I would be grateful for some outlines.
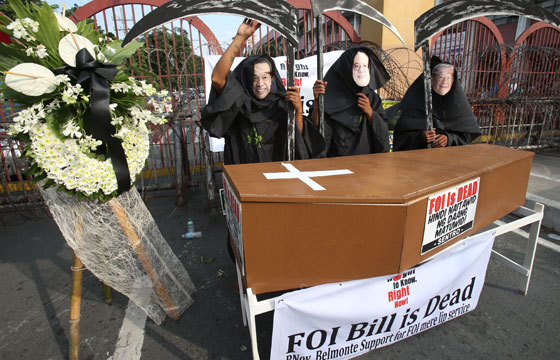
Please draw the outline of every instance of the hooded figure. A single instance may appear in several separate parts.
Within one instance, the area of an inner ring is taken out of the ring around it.
[[[422,75],[410,86],[399,105],[402,114],[395,125],[394,138],[394,151],[428,148],[427,143],[433,139],[442,138],[441,142],[435,141],[442,146],[455,146],[469,144],[482,133],[461,85],[457,79],[457,73],[451,64],[445,63],[435,56],[431,58],[432,84],[432,99],[434,136],[427,140],[425,133],[429,133],[426,128],[425,101],[424,96],[424,81]]]
[[[325,140],[327,144],[327,156],[332,157],[387,152],[389,148],[389,138],[387,121],[383,109],[381,100],[376,91],[386,83],[390,77],[379,59],[370,48],[362,46],[357,46],[346,50],[330,68],[324,77],[325,89]]]
[[[286,91],[272,58],[267,55],[253,55],[243,60],[233,71],[228,73],[225,86],[219,95],[212,87],[208,104],[203,110],[201,121],[203,126],[213,137],[225,137],[224,164],[235,164],[280,161],[287,159],[287,139],[288,105],[285,99]],[[304,119],[302,132],[295,130],[295,141],[296,159],[305,159],[319,156],[324,150],[324,140],[315,127],[308,121]],[[259,98],[260,89],[254,89],[255,64],[269,64],[271,72],[270,92],[263,98]]]

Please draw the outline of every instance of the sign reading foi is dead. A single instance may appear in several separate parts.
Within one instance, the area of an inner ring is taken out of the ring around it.
[[[476,178],[429,196],[428,199],[421,254],[440,246],[464,233],[473,227],[476,211],[478,196],[479,192],[480,178]]]

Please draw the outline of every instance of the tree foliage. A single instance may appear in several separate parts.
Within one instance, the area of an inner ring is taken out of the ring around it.
[[[128,64],[130,71],[134,76],[141,77],[149,77],[157,85],[158,83],[160,87],[172,90],[178,90],[195,87],[195,80],[198,85],[202,84],[202,64],[200,56],[194,54],[187,31],[182,30],[176,27],[172,30],[158,28],[151,31],[139,39],[145,46],[139,52],[140,56],[132,56]]]

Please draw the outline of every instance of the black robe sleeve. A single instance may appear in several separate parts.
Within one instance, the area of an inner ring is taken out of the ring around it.
[[[389,151],[389,136],[387,120],[383,109],[381,101],[376,95],[373,100],[372,108],[373,112],[371,123],[362,112],[355,113],[352,122],[347,122],[351,127],[346,126],[342,123],[334,119],[327,113],[325,113],[325,135],[327,157],[356,155],[387,152]],[[350,109],[345,115],[348,119],[348,113],[353,112]]]
[[[224,137],[233,123],[245,101],[246,94],[243,87],[235,78],[231,72],[227,76],[225,87],[219,95],[212,86],[208,103],[202,111],[201,118],[201,122],[205,130],[209,132],[211,136],[219,138]]]
[[[422,136],[425,130],[412,130],[408,131],[402,131],[395,133],[394,142],[394,151],[421,149],[427,148],[427,145]],[[466,132],[461,132],[446,130],[441,130],[436,128],[436,133],[441,134],[445,134],[448,138],[447,146],[455,146],[471,144],[472,139],[470,133]]]
[[[381,99],[379,97],[375,97],[374,104],[372,120],[373,140],[373,153],[389,152],[389,141],[388,122],[383,108]]]
[[[394,137],[393,150],[398,151],[410,150],[426,148],[426,144],[422,138],[422,134],[424,130],[412,130],[408,131],[399,131],[394,133]]]
[[[466,145],[471,144],[472,141],[470,133],[466,132],[459,132],[446,130],[444,131],[437,131],[438,133],[442,133],[448,136],[448,141],[447,146],[455,146]]]
[[[303,119],[303,129],[301,133],[296,127],[295,142],[296,160],[307,159],[324,158],[326,155],[326,145],[325,140],[311,120],[304,116]]]

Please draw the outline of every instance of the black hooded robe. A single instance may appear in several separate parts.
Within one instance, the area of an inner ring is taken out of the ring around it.
[[[212,87],[209,101],[202,113],[201,121],[203,126],[213,137],[225,137],[224,164],[230,164],[256,163],[287,160],[287,143],[288,105],[285,99],[285,89],[272,59],[266,55],[254,55],[243,60],[234,71],[228,73],[225,87],[219,95]],[[324,140],[312,123],[304,118],[304,128],[301,134],[296,125],[295,134],[295,141],[296,159],[304,159],[317,157],[324,153]],[[270,94],[264,99],[260,100],[253,97],[252,84],[255,60],[266,57],[271,67],[273,77]]]
[[[363,46],[358,46],[347,49],[331,67],[325,76],[324,81],[328,83],[325,95],[325,139],[327,143],[327,157],[345,156],[385,152],[389,152],[389,138],[388,127],[381,100],[375,91],[383,86],[390,78],[381,62],[372,50]],[[365,53],[369,58],[370,82],[368,86],[362,88],[357,85],[352,76],[353,59],[358,51]],[[366,116],[357,105],[357,93],[365,93],[368,97],[373,111],[372,122],[368,120]]]
[[[432,91],[433,126],[437,134],[445,134],[448,138],[448,146],[468,145],[481,134],[480,129],[462,87],[457,78],[456,71],[454,71],[454,79],[452,87],[446,95],[442,96]],[[408,88],[399,106],[402,113],[395,126],[394,137],[394,151],[410,150],[427,148],[427,144],[421,136],[426,129],[426,123],[423,74]],[[436,57],[432,57],[431,68],[442,62]]]

